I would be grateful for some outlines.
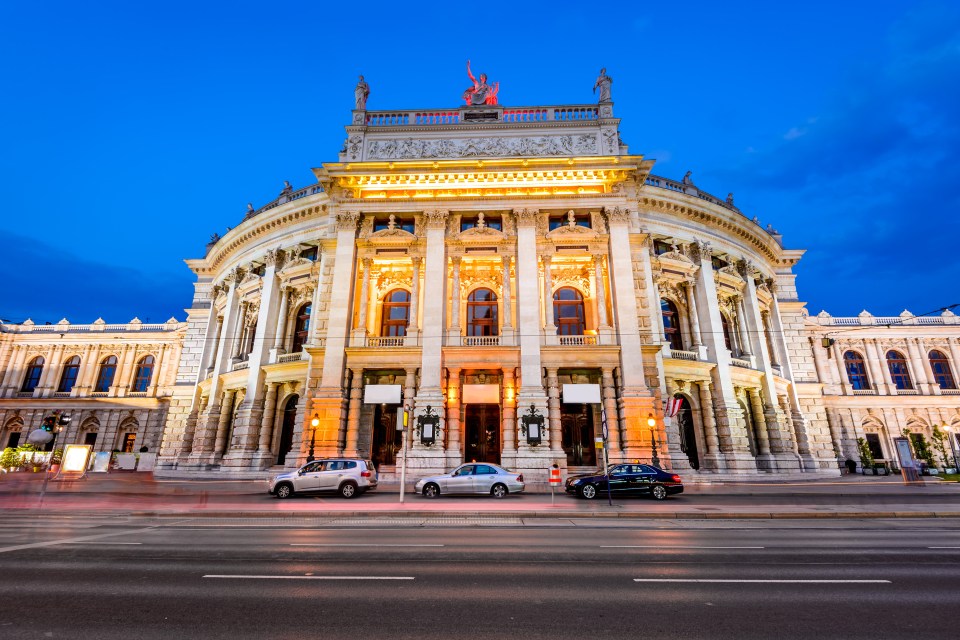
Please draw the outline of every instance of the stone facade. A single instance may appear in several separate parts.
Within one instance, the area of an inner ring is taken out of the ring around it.
[[[407,430],[411,475],[445,470],[466,459],[499,462],[540,481],[554,461],[569,471],[599,464],[595,442],[606,420],[610,460],[656,459],[688,478],[837,475],[844,459],[856,458],[856,437],[877,432],[888,455],[891,435],[906,427],[929,433],[935,424],[960,424],[960,398],[929,362],[933,350],[945,357],[934,366],[956,372],[960,326],[953,318],[899,318],[895,330],[877,328],[877,320],[809,317],[795,287],[793,268],[804,252],[783,247],[780,235],[745,216],[733,203],[700,191],[688,175],[680,182],[649,174],[654,163],[623,146],[611,101],[593,105],[510,108],[497,105],[433,111],[354,112],[339,161],[314,169],[318,183],[298,191],[286,187],[277,200],[254,211],[189,265],[198,278],[186,321],[156,330],[42,332],[39,327],[5,326],[0,336],[3,434],[60,406],[104,415],[106,448],[135,402],[143,402],[144,442],[157,447],[163,419],[160,468],[167,473],[253,474],[301,465],[307,457],[337,454],[372,458],[386,475],[393,471],[402,437],[395,427],[399,405],[364,403],[369,385],[398,385],[411,416],[438,413],[441,425],[436,443],[423,444],[415,430]],[[56,397],[54,378],[74,351],[85,365],[126,344],[118,386],[106,395],[89,393],[90,372],[68,397]],[[122,379],[147,344],[146,333],[162,349],[159,379],[144,398],[129,398]],[[854,389],[842,364],[844,350],[857,349],[869,367],[870,388]],[[22,395],[29,360],[40,347],[53,365],[29,399]],[[878,354],[894,349],[905,356],[912,386],[899,389]],[[600,403],[581,404],[565,401],[564,384],[599,384]],[[545,418],[543,441],[529,444],[522,415],[532,412]],[[823,338],[835,339],[830,351],[821,346]]]

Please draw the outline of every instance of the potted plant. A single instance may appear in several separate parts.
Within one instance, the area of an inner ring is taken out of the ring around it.
[[[946,444],[946,434],[940,429],[939,425],[934,425],[932,435],[933,448],[937,451],[943,464],[944,474],[956,473],[956,469],[951,468],[950,457],[948,456]]]
[[[873,466],[874,460],[872,453],[867,442],[864,438],[858,438],[857,440],[858,452],[860,460],[861,468],[863,474],[876,473]]]
[[[49,470],[54,473],[58,472],[62,463],[63,449],[55,449],[51,454],[49,461]]]
[[[8,471],[13,471],[19,468],[20,464],[20,456],[15,449],[8,447],[0,454],[0,467]]]

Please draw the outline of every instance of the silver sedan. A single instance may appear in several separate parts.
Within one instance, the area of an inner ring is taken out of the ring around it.
[[[442,494],[476,494],[491,495],[496,498],[502,498],[509,494],[522,492],[525,486],[522,474],[513,473],[497,465],[486,463],[466,463],[448,473],[418,480],[415,486],[417,492],[428,498],[434,498]]]

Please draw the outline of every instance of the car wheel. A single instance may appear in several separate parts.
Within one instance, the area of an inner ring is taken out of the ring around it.
[[[582,487],[578,490],[582,498],[589,499],[594,499],[597,494],[597,490],[595,485],[591,484],[587,484]]]
[[[280,499],[286,499],[291,497],[295,494],[291,485],[286,483],[278,485],[275,489],[275,496]]]
[[[656,500],[664,500],[667,496],[667,490],[661,485],[655,485],[651,490],[651,496]]]
[[[358,493],[356,484],[352,482],[345,482],[340,486],[339,490],[340,494],[343,498],[348,499],[352,498]]]
[[[501,483],[496,483],[491,489],[491,495],[495,498],[502,498],[506,496],[509,492],[507,487]]]
[[[434,483],[429,483],[425,485],[422,491],[422,495],[427,498],[434,498],[440,496],[440,489],[438,485]]]

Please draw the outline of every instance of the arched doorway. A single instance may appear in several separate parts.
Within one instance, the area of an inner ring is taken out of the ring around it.
[[[563,403],[561,407],[561,443],[567,457],[567,466],[593,466],[597,464],[596,456],[593,413],[589,404],[573,404]]]
[[[692,409],[690,404],[686,397],[680,396],[674,396],[681,399],[681,406],[676,416],[680,439],[680,448],[687,456],[691,467],[695,470],[699,470],[700,464],[696,434],[697,430],[694,420]]]
[[[373,437],[371,457],[378,468],[382,465],[396,465],[396,454],[402,446],[403,431],[396,429],[398,405],[391,405],[380,404],[375,406],[373,430]]]
[[[287,455],[290,451],[293,440],[293,435],[297,419],[297,405],[299,400],[299,396],[295,394],[288,398],[283,407],[282,422],[277,452],[277,464],[281,465],[285,464]]]

